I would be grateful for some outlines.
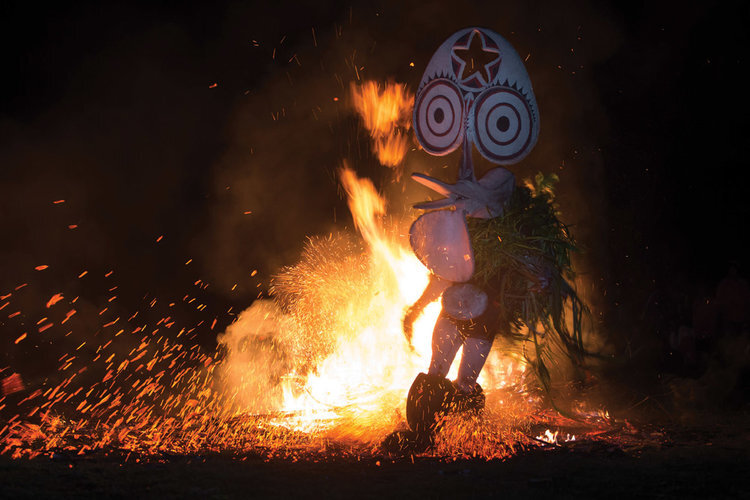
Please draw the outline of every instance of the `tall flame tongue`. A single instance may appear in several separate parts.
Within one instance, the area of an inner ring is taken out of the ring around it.
[[[331,432],[365,438],[374,437],[393,429],[396,410],[403,402],[405,394],[415,374],[424,369],[429,360],[431,331],[439,311],[439,304],[433,304],[416,324],[414,351],[409,347],[403,335],[401,323],[404,309],[418,298],[428,281],[428,272],[411,251],[387,232],[381,221],[385,213],[385,204],[370,180],[358,178],[350,168],[340,170],[341,181],[346,191],[355,226],[363,238],[366,245],[363,268],[350,270],[366,276],[350,276],[343,267],[334,283],[326,283],[330,288],[346,291],[347,295],[332,298],[337,299],[336,309],[332,311],[338,331],[333,332],[333,352],[319,363],[314,371],[308,375],[303,390],[288,387],[284,394],[283,409],[302,413],[319,424],[321,418],[326,416],[341,420]],[[310,290],[314,293],[330,293],[330,290]],[[307,311],[295,311],[303,317],[307,317]],[[360,286],[355,289],[349,284],[353,281]]]

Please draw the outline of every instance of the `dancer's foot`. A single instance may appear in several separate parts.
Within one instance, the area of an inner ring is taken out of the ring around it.
[[[481,387],[479,384],[475,384],[474,390],[470,392],[466,392],[462,391],[457,388],[452,397],[452,403],[451,410],[455,412],[471,412],[478,413],[485,407],[485,396]]]
[[[401,455],[406,455],[423,453],[430,449],[434,444],[434,435],[430,433],[419,433],[409,430],[396,431],[388,435],[381,444],[382,449],[387,453]]]

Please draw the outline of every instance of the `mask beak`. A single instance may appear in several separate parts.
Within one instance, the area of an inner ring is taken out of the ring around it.
[[[450,184],[417,172],[411,175],[414,180],[445,197],[444,199],[419,203],[414,205],[414,208],[425,210],[453,207],[457,210],[463,210],[468,216],[478,218],[491,218],[502,215],[505,202],[510,198],[515,184],[515,179],[512,173],[500,166],[489,171],[478,181],[471,178],[461,179],[456,184]]]
[[[429,188],[443,196],[450,196],[453,191],[453,185],[444,182],[432,177],[419,173],[414,173],[410,175],[415,181]]]

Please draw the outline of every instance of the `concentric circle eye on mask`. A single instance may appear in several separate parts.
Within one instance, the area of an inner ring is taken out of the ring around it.
[[[486,90],[478,96],[473,108],[471,119],[473,123],[475,144],[482,155],[489,160],[501,164],[508,164],[518,162],[529,153],[535,144],[539,125],[533,114],[525,97],[514,89],[505,87],[497,87]]]
[[[463,115],[464,105],[462,94],[456,85],[450,80],[441,78],[431,81],[419,92],[415,103],[414,114],[414,122],[417,138],[424,149],[429,153],[435,155],[445,155],[456,149],[463,139],[464,125]]]

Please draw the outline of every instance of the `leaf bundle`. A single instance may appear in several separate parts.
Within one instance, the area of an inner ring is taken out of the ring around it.
[[[576,365],[580,364],[585,354],[582,337],[582,318],[586,308],[571,283],[575,276],[571,266],[571,254],[577,247],[567,226],[560,221],[554,203],[554,185],[558,176],[538,174],[533,182],[516,187],[501,216],[489,219],[469,219],[468,224],[475,260],[474,280],[477,285],[487,290],[499,300],[503,310],[498,328],[510,332],[517,340],[532,342],[535,352],[534,358],[525,357],[535,371],[546,391],[550,390],[550,375],[546,363],[551,362],[548,341],[558,343]],[[572,329],[567,326],[566,304],[572,315]]]

